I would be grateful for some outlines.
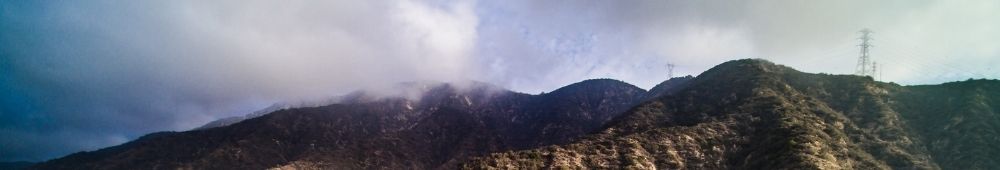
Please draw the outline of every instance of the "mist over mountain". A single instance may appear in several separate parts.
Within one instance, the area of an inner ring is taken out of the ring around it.
[[[861,51],[870,55],[872,71],[878,68],[876,80],[904,85],[938,84],[976,78],[1000,78],[1000,21],[1000,0],[929,1],[913,0],[868,1],[864,0],[833,0],[817,1],[783,0],[756,1],[686,0],[564,1],[511,0],[497,1],[475,0],[299,0],[278,2],[269,0],[181,0],[159,1],[113,0],[46,1],[0,0],[0,137],[0,162],[40,162],[81,151],[92,151],[129,142],[156,131],[183,131],[224,126],[286,108],[325,106],[360,88],[374,96],[403,96],[418,101],[420,92],[391,94],[399,82],[446,82],[460,88],[465,81],[485,82],[511,91],[533,94],[548,92],[582,80],[607,78],[624,81],[650,91],[677,92],[679,88],[652,88],[675,75],[696,75],[726,61],[744,58],[764,58],[810,73],[853,74],[857,70],[870,70],[858,60]],[[858,31],[865,29],[873,31],[862,40]],[[873,48],[860,49],[858,45],[865,41]]]
[[[990,144],[1000,142],[996,107],[1000,107],[1000,80],[972,80],[934,85],[906,86],[875,81],[869,77],[807,73],[759,59],[743,59],[723,63],[696,77],[680,77],[667,80],[647,91],[624,82],[610,79],[587,80],[537,95],[517,93],[484,83],[458,86],[447,83],[405,83],[398,86],[417,95],[389,97],[359,91],[343,97],[336,103],[317,107],[285,108],[231,124],[180,132],[154,133],[124,144],[95,151],[77,153],[34,165],[32,169],[262,169],[542,169],[556,168],[613,169],[623,168],[650,169],[989,169],[1000,167],[1000,163],[992,158],[1000,156],[1000,150]]]
[[[483,83],[475,83],[458,86],[446,83],[405,83],[398,85],[401,90],[418,97],[389,96],[361,90],[342,97],[335,104],[313,107],[291,108],[279,106],[277,110],[262,115],[252,114],[245,120],[223,119],[228,123],[213,123],[192,131],[154,133],[125,144],[91,152],[82,152],[36,165],[36,169],[101,169],[138,168],[142,169],[175,168],[215,169],[220,168],[257,169],[277,167],[297,167],[402,169],[411,168],[429,169],[440,168],[452,169],[469,158],[493,152],[518,149],[525,149],[552,144],[565,143],[594,130],[649,95],[645,90],[618,80],[604,79],[593,79],[572,84],[548,93],[533,95],[514,92]],[[667,81],[671,85],[682,85],[686,78]]]

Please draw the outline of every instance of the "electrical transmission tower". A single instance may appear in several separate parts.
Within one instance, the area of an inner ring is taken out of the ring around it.
[[[671,63],[669,63],[667,64],[668,74],[668,79],[673,78],[674,78],[673,72],[675,65]]]
[[[855,74],[862,76],[875,76],[875,71],[876,67],[871,60],[870,56],[871,40],[872,40],[871,35],[872,31],[866,28],[859,31],[861,33],[861,37],[859,38],[861,41],[860,48],[861,46],[860,56],[859,56]]]
[[[878,64],[874,61],[872,61],[871,66],[870,75],[874,80],[879,81],[879,78],[881,78],[880,72],[878,72],[877,67],[878,69]]]

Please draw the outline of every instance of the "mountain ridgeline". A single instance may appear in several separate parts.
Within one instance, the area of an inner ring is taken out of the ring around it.
[[[400,86],[404,91],[419,93],[418,98],[398,97],[387,97],[362,91],[344,96],[338,103],[324,106],[286,109],[264,109],[277,111],[262,115],[252,114],[245,119],[235,118],[214,122],[193,131],[154,133],[125,144],[90,152],[82,152],[36,165],[36,169],[257,169],[273,168],[400,169],[418,168],[422,169],[453,168],[469,158],[493,152],[530,148],[565,143],[599,128],[609,120],[642,101],[650,95],[644,90],[621,81],[608,79],[595,79],[572,84],[548,93],[533,95],[518,93],[481,83],[459,86],[441,83],[405,83]],[[671,84],[681,85],[690,78],[670,79]]]
[[[468,169],[511,168],[539,169],[544,168],[587,168],[594,169],[617,168],[656,169],[993,169],[1000,168],[1000,147],[991,144],[1000,142],[998,113],[994,108],[1000,107],[1000,82],[993,80],[974,80],[937,85],[907,86],[872,81],[870,77],[802,73],[787,67],[760,60],[738,60],[725,63],[707,71],[690,82],[676,93],[660,97],[635,107],[609,123],[606,128],[568,144],[556,145],[527,150],[502,152],[476,158],[462,166]]]
[[[443,169],[809,169],[1000,169],[1000,146],[1000,118],[995,108],[1000,107],[1000,80],[973,80],[935,85],[905,86],[874,81],[868,77],[804,73],[763,60],[745,59],[723,63],[697,76],[672,78],[647,91],[620,81],[607,79],[586,80],[540,95],[522,94],[481,83],[461,87],[449,84],[414,84],[407,86],[419,92],[419,98],[381,97],[363,92],[348,95],[335,104],[315,107],[283,108],[258,116],[229,120],[191,131],[153,133],[124,144],[95,151],[77,153],[34,165],[31,169]]]

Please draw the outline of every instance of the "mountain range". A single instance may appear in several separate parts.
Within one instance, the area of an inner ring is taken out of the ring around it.
[[[364,91],[355,92],[328,104],[306,107],[279,105],[249,116],[222,120],[190,131],[153,133],[124,144],[94,151],[81,152],[33,165],[29,169],[418,169],[786,169],[991,169],[1000,168],[1000,148],[993,145],[1000,142],[1000,119],[995,108],[1000,107],[1000,80],[972,80],[934,85],[905,86],[875,81],[871,77],[806,73],[760,59],[743,59],[723,63],[697,76],[671,78],[647,91],[619,80],[595,79],[575,83],[547,93],[534,95],[515,92],[484,83],[405,83],[397,87],[417,95],[406,97],[383,96]]]

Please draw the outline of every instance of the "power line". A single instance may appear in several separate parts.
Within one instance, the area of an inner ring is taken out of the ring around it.
[[[941,68],[951,69],[953,71],[966,73],[972,76],[978,76],[988,78],[989,76],[978,71],[970,70],[966,68],[953,65],[947,62],[939,62],[933,61],[929,58],[938,58],[925,55],[917,49],[917,45],[913,44],[913,42],[904,41],[900,41],[887,37],[889,41],[890,40],[895,43],[900,43],[905,45],[901,46],[898,52],[905,56],[909,56],[908,59],[911,58],[917,59],[927,63],[934,63],[931,65],[938,66]]]
[[[821,65],[826,65],[833,60],[844,56],[853,55],[856,53],[855,46],[856,46],[855,42],[851,41],[846,41],[842,43],[839,43],[832,48],[822,52],[809,54],[800,54],[800,56],[812,56],[804,62],[808,67],[816,66]]]

